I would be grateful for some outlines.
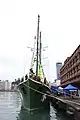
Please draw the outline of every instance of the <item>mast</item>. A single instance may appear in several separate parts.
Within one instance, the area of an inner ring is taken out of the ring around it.
[[[40,34],[40,53],[39,54],[40,64],[41,66],[41,51],[42,47],[41,38],[41,31]]]
[[[40,34],[40,53],[39,54],[40,64],[42,67],[43,79],[45,76],[42,64],[41,58],[42,52],[41,53],[42,48],[41,35],[41,31]]]
[[[38,48],[39,50],[39,28],[40,16],[38,14],[38,21],[37,34],[37,55],[36,68],[36,77],[38,74],[38,66],[39,68],[38,63],[39,52]]]

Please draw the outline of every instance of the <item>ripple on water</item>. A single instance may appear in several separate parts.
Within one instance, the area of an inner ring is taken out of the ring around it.
[[[35,112],[29,113],[28,112],[21,109],[21,105],[20,94],[17,92],[0,92],[0,120],[72,120],[68,118],[70,117],[68,117],[63,113],[59,112],[52,106],[50,106],[50,111],[42,111],[34,113]]]

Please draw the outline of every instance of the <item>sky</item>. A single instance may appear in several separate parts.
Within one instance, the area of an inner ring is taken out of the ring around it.
[[[31,54],[32,56],[31,50],[27,48],[27,46],[32,47],[33,47],[34,40],[34,36],[36,36],[37,26],[37,19],[38,13],[40,16],[40,29],[42,33],[42,37],[43,47],[48,46],[48,47],[44,53],[45,57],[49,57],[48,58],[44,60],[44,65],[47,65],[44,68],[45,74],[47,75],[48,81],[52,81],[57,78],[56,77],[56,62],[60,62],[64,63],[65,59],[71,55],[80,43],[80,0],[33,0],[0,0],[0,79],[3,80],[8,80],[13,81],[18,78],[22,77],[25,73],[28,73],[28,70],[30,66],[31,58]]]

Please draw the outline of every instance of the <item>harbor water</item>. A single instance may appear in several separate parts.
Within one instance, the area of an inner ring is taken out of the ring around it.
[[[34,113],[35,112],[29,113],[26,111],[22,109],[21,108],[21,101],[19,92],[0,92],[0,120],[71,120],[71,116],[70,118],[66,113],[61,111],[57,111],[53,106],[50,106],[50,111],[41,111]]]

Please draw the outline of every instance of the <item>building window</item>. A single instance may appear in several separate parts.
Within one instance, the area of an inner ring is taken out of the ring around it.
[[[68,79],[68,75],[67,73],[67,77]]]
[[[78,56],[75,56],[75,60],[77,63],[78,57]]]
[[[75,68],[73,68],[74,72],[75,74]]]
[[[70,68],[72,65],[72,60],[70,63]]]
[[[75,67],[75,74],[77,70],[77,67]]]
[[[67,69],[69,69],[69,63],[67,66]]]
[[[71,76],[71,70],[69,73],[69,76]]]
[[[74,74],[74,69],[72,69],[72,74]]]
[[[79,62],[78,69],[79,71],[80,69],[80,64]]]
[[[76,72],[78,72],[78,64],[76,67]]]
[[[78,58],[80,61],[80,50],[78,53]]]
[[[74,58],[73,60],[73,65],[74,63]]]
[[[78,61],[80,59],[79,54],[78,52],[77,57]]]
[[[72,74],[72,69],[71,71],[71,76]]]
[[[76,73],[75,72],[75,68],[72,69],[72,74]]]

